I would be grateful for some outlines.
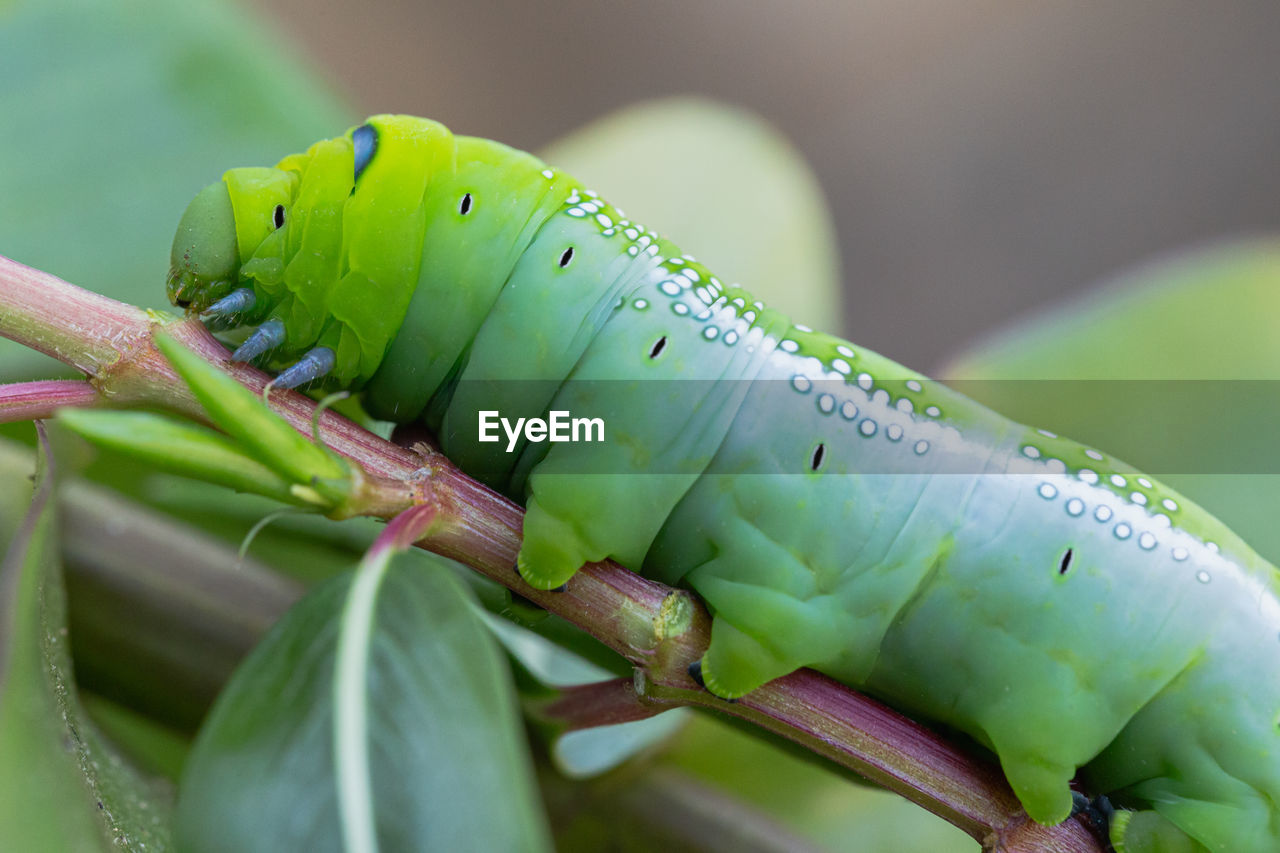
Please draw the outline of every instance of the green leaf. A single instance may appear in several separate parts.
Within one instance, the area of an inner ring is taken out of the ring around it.
[[[24,520],[3,543],[6,547],[0,566],[0,850],[61,852],[115,849],[117,841],[136,849],[161,850],[168,848],[166,787],[147,782],[105,745],[83,711],[75,692],[67,645],[64,598],[54,536],[53,482],[46,469],[38,478],[35,497]],[[22,477],[12,477],[17,467],[3,463],[4,491],[21,489]]]
[[[726,283],[738,282],[770,304],[815,327],[828,327],[832,319],[841,317],[838,244],[828,208],[812,170],[782,134],[752,113],[707,99],[680,97],[641,103],[610,114],[573,133],[541,152],[545,159],[585,181],[636,220],[674,240],[709,266]]]
[[[0,158],[0,253],[54,273],[74,283],[141,306],[165,305],[164,282],[173,232],[189,198],[231,166],[269,163],[353,124],[356,117],[316,82],[320,76],[303,65],[286,39],[241,4],[212,0],[172,3],[165,0],[19,0],[0,9]],[[0,381],[51,375],[56,362],[0,340]]]
[[[208,429],[169,417],[147,412],[68,409],[59,412],[59,422],[90,441],[157,468],[245,492],[260,494],[287,503],[297,503],[288,482],[240,450],[233,441]]]
[[[1008,417],[1088,442],[1154,475],[1208,509],[1271,561],[1280,561],[1280,528],[1273,519],[1280,502],[1280,449],[1275,446],[1273,425],[1280,419],[1280,401],[1273,389],[1280,376],[1280,337],[1275,332],[1280,305],[1280,241],[1260,240],[1212,246],[1184,253],[1143,266],[1077,302],[1046,311],[996,334],[954,359],[940,376]]]
[[[188,760],[178,805],[176,831],[184,850],[547,850],[550,844],[535,793],[509,675],[494,640],[473,611],[474,601],[441,557],[430,566],[402,559],[372,563],[319,587],[284,617],[234,676],[205,725]]]
[[[127,755],[135,764],[176,784],[191,741],[179,733],[142,714],[90,692],[82,691],[80,695],[83,706],[99,730]]]
[[[347,465],[335,455],[309,440],[268,408],[262,400],[231,377],[211,365],[164,333],[155,334],[155,346],[161,351],[192,390],[215,424],[237,440],[246,452],[280,475],[329,502],[328,509],[339,504],[351,491],[352,483]]]

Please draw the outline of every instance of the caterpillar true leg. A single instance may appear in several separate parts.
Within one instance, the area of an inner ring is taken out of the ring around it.
[[[335,353],[331,348],[321,346],[312,349],[296,363],[279,373],[273,383],[278,388],[293,388],[306,383],[314,381],[326,375],[333,369],[335,361]]]
[[[252,288],[239,288],[211,305],[200,313],[202,318],[228,318],[249,310],[255,305],[256,299]]]
[[[285,339],[285,327],[282,321],[273,319],[263,323],[232,353],[231,360],[238,362],[247,362],[279,346]]]

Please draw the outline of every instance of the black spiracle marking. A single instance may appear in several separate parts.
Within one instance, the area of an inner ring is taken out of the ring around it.
[[[655,359],[664,351],[667,341],[667,336],[661,336],[654,344],[651,348],[649,355],[649,359]]]
[[[1059,569],[1058,571],[1059,575],[1066,575],[1069,571],[1073,556],[1073,550],[1069,547],[1061,558]]]
[[[471,212],[473,205],[473,197],[471,193],[467,191],[459,202],[459,214],[465,216]]]
[[[285,208],[282,204],[278,204],[273,211],[273,224],[276,229],[283,227],[286,217],[286,213]]]
[[[376,130],[373,126],[366,124],[355,129],[352,133],[352,137],[354,152],[354,179],[358,180],[365,169],[371,161],[376,151],[378,139]]]
[[[570,246],[561,255],[558,263],[561,268],[565,268],[572,262],[575,252],[574,247]]]
[[[825,444],[819,443],[813,451],[810,461],[810,470],[816,472],[822,465],[825,455]]]

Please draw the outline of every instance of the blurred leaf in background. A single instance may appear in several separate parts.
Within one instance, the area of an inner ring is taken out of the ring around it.
[[[287,40],[235,4],[214,0],[172,3],[161,0],[16,0],[0,7],[0,201],[0,253],[85,287],[146,308],[165,305],[163,285],[174,228],[190,196],[231,167],[275,162],[282,155],[347,127],[358,117],[319,85]],[[66,369],[7,341],[0,341],[0,381],[49,375]]]
[[[1272,563],[1280,562],[1280,529],[1274,515],[1280,504],[1280,451],[1275,442],[1275,424],[1280,421],[1280,339],[1275,322],[1280,313],[1280,240],[1258,239],[1207,246],[1158,259],[1122,276],[1080,300],[1026,318],[953,359],[939,376],[1011,418],[1090,443],[1156,476],[1215,514]]]
[[[594,121],[541,152],[544,158],[585,181],[637,220],[665,235],[714,270],[725,283],[738,283],[769,304],[801,322],[838,334],[843,330],[831,327],[842,315],[838,251],[830,210],[814,173],[784,135],[751,112],[706,99],[677,97],[641,103]]]

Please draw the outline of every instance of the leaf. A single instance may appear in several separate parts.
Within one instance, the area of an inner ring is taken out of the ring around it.
[[[639,103],[599,119],[543,150],[542,157],[586,182],[634,219],[672,239],[709,266],[726,283],[738,282],[772,305],[815,327],[828,327],[832,319],[841,317],[838,246],[831,216],[813,172],[785,136],[752,113],[707,99],[679,97]]]
[[[1257,240],[1216,245],[1167,257],[1133,271],[1083,299],[1033,316],[982,342],[952,360],[940,377],[1011,418],[1089,442],[1158,477],[1222,519],[1264,556],[1280,561],[1280,527],[1274,523],[1274,509],[1280,502],[1280,451],[1275,446],[1273,425],[1280,417],[1280,402],[1273,389],[1280,374],[1280,336],[1274,334],[1280,307],[1280,241]]]
[[[240,449],[234,441],[207,428],[151,412],[80,409],[64,409],[59,412],[59,422],[91,442],[153,467],[206,481],[239,491],[260,494],[287,503],[294,502],[289,483]]]
[[[263,401],[230,376],[205,361],[166,334],[158,332],[154,337],[156,346],[188,385],[215,424],[236,440],[241,448],[280,476],[317,493],[319,497],[330,502],[325,508],[335,505],[350,494],[352,483],[349,468],[339,457],[314,443],[269,409]]]
[[[442,557],[428,565],[399,559],[390,564],[369,564],[319,587],[286,615],[234,676],[199,735],[184,772],[175,830],[184,850],[529,850],[549,850],[547,831],[536,797],[509,676],[494,640],[473,611],[474,602]]]
[[[167,788],[147,782],[108,748],[84,714],[74,688],[65,627],[65,607],[54,534],[53,482],[47,468],[38,477],[35,497],[21,525],[5,541],[7,548],[0,564],[0,849],[28,851],[86,851],[115,849],[117,842],[154,851],[167,849]],[[7,479],[6,490],[19,487],[12,476],[16,466],[4,464],[0,472]]]
[[[354,116],[316,83],[318,75],[301,64],[288,43],[259,17],[223,0],[100,2],[96,0],[19,0],[0,11],[0,160],[0,252],[112,297],[143,306],[165,305],[164,281],[174,229],[190,197],[230,166],[267,163],[354,124]],[[49,375],[58,368],[52,360],[0,340],[0,381]]]
[[[105,736],[130,757],[135,764],[176,784],[190,743],[189,739],[142,714],[90,692],[81,690],[80,699],[90,718]]]

